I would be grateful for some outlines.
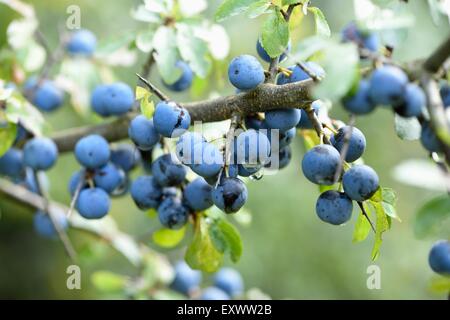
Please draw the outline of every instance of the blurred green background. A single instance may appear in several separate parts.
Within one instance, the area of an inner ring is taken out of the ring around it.
[[[364,158],[379,174],[382,185],[394,188],[399,196],[398,211],[403,223],[393,222],[392,230],[385,234],[380,258],[375,262],[381,269],[381,290],[368,290],[366,286],[366,268],[374,263],[370,260],[372,238],[360,244],[352,244],[352,233],[356,217],[356,209],[352,221],[340,228],[325,224],[317,218],[314,209],[319,190],[304,178],[301,172],[300,163],[303,152],[302,140],[298,137],[294,144],[293,158],[290,166],[275,176],[266,176],[260,181],[248,181],[249,201],[247,207],[254,215],[251,226],[240,228],[244,244],[244,253],[240,262],[234,266],[242,272],[247,288],[258,287],[273,298],[316,299],[418,299],[441,298],[430,293],[427,288],[431,272],[427,263],[428,251],[434,239],[416,240],[412,230],[413,216],[419,205],[432,196],[431,192],[404,186],[393,180],[391,175],[393,166],[408,158],[425,158],[426,154],[417,142],[402,142],[394,133],[392,113],[378,109],[374,114],[357,119],[357,125],[366,135],[368,147]],[[70,264],[59,242],[39,238],[33,231],[30,215],[0,198],[0,298],[101,298],[102,296],[90,283],[89,274],[96,270],[108,270],[129,275],[136,274],[136,270],[120,255],[98,240],[74,231],[69,232],[82,258],[82,290],[66,290],[66,267]],[[48,37],[52,46],[56,45],[58,23],[65,23],[67,5],[77,4],[81,7],[82,27],[93,30],[100,40],[143,26],[130,18],[129,10],[140,1],[72,0],[50,1],[30,1],[35,5],[42,30]],[[424,57],[448,35],[448,25],[433,26],[426,1],[410,1],[409,6],[416,16],[416,26],[406,34],[401,46],[394,49],[396,57],[404,61]],[[242,53],[256,54],[254,45],[259,33],[261,20],[249,20],[241,15],[224,22],[231,39],[231,53],[227,59]],[[123,230],[135,235],[145,235],[158,227],[158,222],[147,217],[135,207],[129,197],[114,201],[112,214]],[[66,154],[59,159],[57,166],[49,172],[52,198],[66,203],[70,201],[66,186],[70,176],[78,167],[72,154]],[[338,32],[353,16],[352,1],[315,1],[313,3],[324,11],[333,32]],[[83,119],[67,106],[49,117],[53,129],[57,130],[83,124]],[[134,84],[134,73],[141,69],[142,58],[133,68],[117,68],[117,73],[123,81]],[[293,33],[296,40],[314,33],[312,18],[308,17]],[[337,105],[332,112],[333,117],[346,121],[349,117]],[[182,249],[168,252],[173,261],[183,256]],[[210,5],[207,15],[212,16],[219,1],[208,1]],[[232,93],[232,88],[228,85],[217,90],[224,94]],[[0,21],[7,20],[8,13],[0,11]],[[190,100],[188,95],[179,95],[180,102]],[[152,72],[155,83],[159,83],[157,72]],[[148,244],[152,246],[150,239],[146,237]]]

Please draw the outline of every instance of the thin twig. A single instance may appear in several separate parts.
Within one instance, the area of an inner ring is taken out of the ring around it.
[[[345,160],[347,156],[350,144],[350,141],[352,134],[355,121],[355,116],[352,114],[350,117],[349,124],[348,122],[347,128],[349,128],[344,134],[344,139],[342,147],[340,151],[340,161],[334,177],[334,181],[338,181],[341,176],[343,169],[344,164],[346,160]]]
[[[369,223],[374,233],[376,233],[376,230],[365,209],[363,203],[358,201],[358,203],[357,201],[359,207],[360,207],[362,213],[365,217]]]
[[[60,240],[67,254],[72,262],[76,262],[77,258],[77,255],[71,242],[65,231],[61,226],[59,222],[50,209],[50,205],[49,196],[46,192],[42,185],[42,181],[36,171],[32,170],[37,187],[38,194],[41,195],[44,200],[44,213],[48,215],[52,224],[55,229]]]
[[[323,132],[323,127],[314,110],[310,105],[309,107],[305,108],[305,111],[316,132],[319,137],[323,142],[327,144],[331,144],[331,143],[327,135]]]
[[[307,67],[305,63],[301,62],[297,62],[296,65],[300,68],[310,77],[316,82],[319,82],[323,79],[315,73],[308,67]]]
[[[170,101],[169,97],[162,92],[152,84],[146,79],[137,73],[136,72],[137,77],[149,88],[149,90],[153,93],[159,98],[164,101]]]
[[[81,176],[77,185],[73,196],[71,200],[70,206],[66,216],[69,218],[74,210],[75,206],[82,188],[86,181],[86,172],[84,169],[81,173]]]

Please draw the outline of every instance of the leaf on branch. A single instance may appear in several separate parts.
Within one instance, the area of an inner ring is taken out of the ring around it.
[[[0,157],[4,155],[14,143],[17,133],[17,125],[11,122],[3,122],[5,121],[0,119]]]
[[[375,241],[373,247],[371,256],[374,261],[379,257],[381,244],[382,244],[382,236],[385,231],[389,230],[390,226],[389,217],[385,211],[383,204],[383,192],[381,186],[377,192],[373,195],[371,199],[368,200],[370,205],[374,208],[376,216],[375,233]]]
[[[252,19],[257,17],[263,14],[267,13],[272,4],[269,0],[259,0],[250,5],[247,11],[247,16]]]
[[[354,228],[352,242],[355,243],[363,241],[367,238],[371,230],[371,226],[370,223],[364,214],[361,212],[358,217],[357,221]],[[370,214],[370,211],[366,203],[363,203],[365,210],[368,215]]]
[[[172,248],[178,245],[183,239],[185,235],[186,231],[186,227],[176,230],[168,229],[164,228],[157,231],[153,233],[152,238],[155,243],[164,248]]]
[[[21,93],[16,90],[6,99],[6,109],[5,113],[7,120],[16,124],[20,122],[26,129],[35,135],[42,135],[42,131],[44,127],[45,122],[44,118],[41,113],[22,96]]]
[[[96,271],[91,276],[91,281],[96,288],[100,291],[107,293],[111,293],[120,292],[126,287],[127,279],[122,275],[117,274],[109,271]]]
[[[153,43],[156,52],[154,55],[157,66],[160,74],[163,79],[167,84],[171,84],[178,80],[182,73],[180,69],[176,67],[176,63],[179,59],[179,56],[177,46],[177,38],[174,29],[164,26],[159,27],[154,36]]]
[[[218,22],[222,21],[232,16],[233,16],[237,15],[246,11],[254,1],[255,0],[224,0],[221,4],[217,10],[215,14],[215,20]]]
[[[411,141],[419,139],[421,134],[421,126],[417,118],[414,117],[410,118],[405,118],[395,114],[395,128],[397,135],[400,139],[405,140]]]
[[[201,270],[207,272],[214,272],[218,270],[223,261],[223,253],[216,248],[211,237],[209,230],[211,222],[211,219],[202,216],[198,216],[195,222],[195,226],[194,237],[186,252],[185,259],[187,263],[191,268]]]
[[[414,229],[415,235],[419,238],[423,238],[427,236],[434,235],[438,234],[440,231],[445,229],[446,223],[444,222],[448,222],[450,217],[450,199],[447,195],[443,195],[432,199],[423,205],[418,211],[415,218],[414,225]]]
[[[153,29],[148,29],[142,31],[138,33],[135,40],[136,46],[138,49],[145,53],[148,53],[152,51],[153,47],[153,40],[155,32]]]
[[[217,218],[219,219],[214,219],[209,230],[212,239],[215,246],[220,252],[225,254],[228,253],[230,257],[233,262],[238,262],[242,254],[242,242],[238,229],[230,223],[223,217]]]
[[[262,46],[269,55],[270,57],[274,58],[280,55],[285,51],[289,41],[289,26],[285,19],[278,8],[273,10],[264,23],[262,27],[262,31],[261,42]]]
[[[151,119],[153,115],[155,109],[154,102],[150,100],[152,93],[148,90],[147,89],[140,86],[136,86],[135,94],[136,98],[136,100],[140,100],[140,108],[141,112],[146,118]]]
[[[200,77],[205,78],[209,71],[211,67],[211,62],[208,58],[208,44],[202,39],[198,36],[196,27],[192,25],[185,23],[178,23],[176,26],[177,33],[176,35],[177,45],[181,55],[184,61],[188,62],[194,73]]]
[[[312,13],[313,13],[315,22],[316,30],[316,34],[319,35],[329,37],[331,36],[331,31],[329,27],[328,23],[323,13],[319,8],[315,7],[308,7],[308,11]]]
[[[432,292],[440,294],[448,294],[449,291],[450,293],[450,279],[449,277],[439,276],[435,276],[431,279],[429,288]]]

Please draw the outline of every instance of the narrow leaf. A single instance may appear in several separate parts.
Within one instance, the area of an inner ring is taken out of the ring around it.
[[[450,217],[450,199],[447,195],[444,195],[434,198],[423,205],[419,210],[416,215],[414,223],[414,231],[417,237],[421,238],[438,233],[443,226],[444,221],[448,220]]]
[[[4,155],[10,148],[14,142],[17,132],[17,128],[16,124],[9,122],[2,122],[5,120],[0,120],[0,157]]]
[[[262,27],[262,35],[261,39],[262,45],[266,52],[273,58],[274,58],[282,54],[285,50],[288,44],[289,40],[289,28],[288,24],[281,13],[279,9],[275,9],[277,10],[273,10],[264,23]]]
[[[313,13],[316,27],[316,34],[324,36],[329,37],[331,36],[331,32],[327,21],[324,14],[323,13],[319,8],[315,7],[308,7],[308,11],[309,11]]]

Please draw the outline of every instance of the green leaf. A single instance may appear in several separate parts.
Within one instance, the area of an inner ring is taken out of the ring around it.
[[[152,294],[152,298],[156,300],[184,300],[187,298],[184,295],[172,290],[166,289],[162,289],[158,290]]]
[[[42,132],[45,122],[44,118],[41,113],[22,96],[21,93],[16,90],[6,99],[6,112],[5,110],[6,119],[10,122],[16,123],[16,124],[20,122],[26,129],[32,133],[37,136],[42,135]]]
[[[148,98],[145,98],[141,100],[140,107],[141,112],[146,118],[151,119],[153,116],[155,109],[154,102],[149,100]]]
[[[198,216],[195,225],[194,237],[186,252],[185,259],[188,265],[192,268],[201,270],[207,272],[214,272],[218,270],[223,261],[223,253],[217,250],[216,246],[214,244],[209,231],[211,220],[202,216]]]
[[[323,13],[319,8],[315,7],[308,7],[308,12],[309,10],[312,14],[313,12],[316,28],[316,34],[324,36],[329,37],[331,36],[331,32],[327,21]]]
[[[329,41],[329,45],[323,50],[321,58],[319,62],[326,72],[326,76],[325,77],[314,90],[314,95],[322,99],[326,98],[332,101],[338,101],[349,92],[353,85],[356,77],[359,77],[359,55],[356,45],[352,43],[340,44],[333,41]]]
[[[293,4],[302,3],[306,0],[283,0],[282,3],[283,6]]]
[[[450,218],[450,199],[448,195],[443,195],[432,199],[423,205],[419,210],[416,215],[414,223],[414,232],[418,238],[422,238],[427,236],[436,234],[442,228],[444,221]]]
[[[371,229],[371,226],[369,222],[362,212],[360,213],[354,228],[353,237],[352,241],[355,243],[360,242],[365,240],[369,234]],[[366,209],[366,212],[370,211]]]
[[[258,0],[260,1],[256,1],[252,4],[250,6],[247,11],[247,16],[252,19],[257,17],[263,14],[268,12],[269,7],[271,6],[271,2],[267,0]]]
[[[370,205],[374,208],[376,216],[375,233],[375,241],[373,247],[371,256],[374,261],[379,257],[380,249],[382,242],[382,234],[390,228],[388,217],[385,211],[383,205],[382,190],[380,187],[378,190],[372,197],[369,201]]]
[[[303,61],[308,59],[312,56],[318,52],[323,50],[328,47],[330,43],[330,39],[320,36],[316,35],[302,40],[297,47],[297,50],[291,54],[291,59],[289,60],[296,61]]]
[[[421,126],[417,118],[414,117],[410,118],[405,118],[395,114],[395,128],[397,136],[401,139],[411,141],[419,139],[421,134]]]
[[[232,261],[235,262],[239,261],[242,254],[242,241],[238,230],[232,224],[228,222],[225,218],[222,217],[218,219],[214,219],[209,230],[212,239],[215,246],[220,252],[225,253],[229,253]]]
[[[450,291],[450,277],[438,276],[436,276],[431,279],[430,284],[430,290],[435,293],[442,294],[448,294]]]
[[[151,94],[149,90],[145,88],[140,86],[136,86],[135,91],[135,96],[136,100],[140,100],[146,97],[149,97]]]
[[[275,9],[268,17],[262,26],[262,30],[261,43],[266,52],[273,58],[274,58],[282,54],[285,50],[288,44],[289,40],[289,28],[288,24],[281,13],[279,9]]]
[[[182,71],[176,67],[176,63],[179,59],[179,56],[177,48],[176,34],[174,29],[166,26],[159,27],[154,36],[153,43],[154,47],[157,51],[154,55],[157,66],[160,74],[163,79],[166,83],[171,84],[178,80],[180,78]]]
[[[2,123],[3,120],[0,120],[0,157],[4,155],[10,148],[13,144],[16,137],[17,131],[17,125],[13,123],[10,122]]]
[[[121,291],[125,288],[126,283],[126,279],[124,276],[107,271],[96,271],[91,276],[91,281],[96,288],[101,291],[109,293]]]
[[[177,230],[167,229],[160,229],[153,233],[152,238],[155,243],[164,248],[172,248],[179,244],[183,239],[185,235],[186,231],[186,227]]]
[[[309,130],[301,130],[300,133],[303,136],[305,148],[306,150],[307,151],[311,149],[315,146],[319,144],[320,144],[320,140],[316,132],[313,130],[307,129]]]
[[[238,15],[239,14],[247,10],[254,1],[255,0],[224,0],[217,10],[215,14],[215,20],[218,22],[222,21],[232,16]]]
[[[383,187],[381,188],[382,192],[382,202],[383,208],[385,212],[388,216],[397,220],[401,223],[401,220],[396,211],[397,196],[395,192],[392,188],[387,188]]]
[[[145,30],[138,33],[135,40],[136,46],[137,48],[143,52],[148,53],[153,49],[153,40],[155,32],[153,29],[147,29],[149,30]]]
[[[211,62],[208,58],[207,55],[209,51],[207,43],[202,39],[196,36],[196,29],[194,26],[184,23],[178,23],[176,27],[177,31],[177,45],[183,60],[188,62],[194,73],[203,78],[205,78],[208,72],[211,67]]]

